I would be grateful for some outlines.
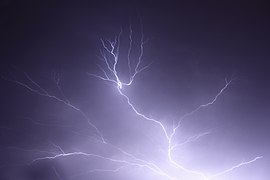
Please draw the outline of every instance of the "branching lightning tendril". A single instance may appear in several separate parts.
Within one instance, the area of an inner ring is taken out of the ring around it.
[[[167,143],[165,148],[166,150],[166,156],[169,165],[178,171],[185,174],[190,177],[203,180],[215,179],[236,169],[254,162],[262,158],[262,156],[259,156],[247,161],[242,162],[210,176],[202,172],[187,168],[174,159],[174,154],[178,148],[180,148],[186,144],[196,141],[205,136],[210,134],[210,132],[205,132],[189,137],[184,142],[180,143],[175,142],[177,132],[182,122],[186,119],[202,109],[213,105],[230,85],[234,79],[225,80],[225,84],[217,94],[210,101],[195,108],[181,117],[173,128],[169,130],[160,120],[148,116],[137,109],[136,106],[125,92],[125,88],[131,86],[140,72],[147,69],[149,65],[143,66],[144,47],[146,42],[144,35],[141,30],[141,37],[139,43],[139,54],[136,62],[131,64],[131,53],[133,46],[133,34],[132,27],[129,25],[129,45],[127,57],[127,64],[129,77],[127,82],[122,81],[122,79],[119,75],[118,67],[120,59],[119,56],[120,55],[122,31],[112,40],[100,40],[102,45],[101,56],[102,64],[97,65],[101,71],[101,75],[90,73],[87,74],[103,81],[107,81],[115,85],[120,96],[125,99],[127,104],[136,115],[144,121],[149,121],[158,127]],[[82,174],[88,174],[96,172],[104,172],[115,173],[121,171],[129,167],[135,167],[144,168],[159,176],[169,179],[178,180],[183,178],[179,175],[172,174],[158,165],[151,161],[137,157],[137,156],[107,141],[102,132],[81,109],[72,104],[64,94],[59,84],[59,77],[54,75],[54,82],[62,97],[58,97],[49,93],[47,90],[42,87],[25,72],[22,72],[28,81],[29,82],[23,82],[16,79],[3,77],[4,79],[15,83],[38,95],[53,99],[65,105],[81,115],[86,120],[88,124],[95,132],[98,137],[99,141],[105,148],[109,147],[115,150],[121,154],[121,158],[104,156],[100,154],[90,153],[82,151],[76,151],[66,152],[58,145],[50,141],[49,144],[55,148],[57,152],[52,151],[32,149],[26,151],[35,151],[43,154],[47,154],[47,156],[43,156],[33,159],[28,165],[44,160],[51,160],[65,158],[72,156],[79,156],[95,158],[104,161],[114,163],[116,167],[111,169],[101,168],[92,169]],[[54,166],[53,170],[59,179],[66,179],[62,177],[61,177]],[[67,178],[69,180],[81,175],[81,173],[79,173]],[[21,150],[26,150],[19,148],[13,147],[14,149]]]

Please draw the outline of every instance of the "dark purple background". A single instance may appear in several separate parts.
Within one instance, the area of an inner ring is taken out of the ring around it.
[[[145,47],[144,64],[153,63],[150,68],[140,74],[132,86],[125,90],[130,96],[137,108],[146,114],[161,119],[169,128],[178,117],[211,100],[224,85],[224,79],[232,76],[237,78],[218,100],[216,104],[203,110],[191,117],[187,123],[183,125],[183,134],[190,135],[210,130],[211,134],[181,151],[180,159],[188,166],[211,174],[225,169],[242,161],[261,155],[265,157],[251,165],[240,168],[221,178],[232,179],[267,180],[269,176],[270,128],[270,95],[269,66],[270,52],[270,11],[266,1],[226,2],[198,2],[194,1],[184,2],[125,2],[66,2],[40,3],[9,1],[1,2],[1,39],[0,44],[1,76],[8,77],[16,76],[19,80],[25,80],[20,71],[24,71],[51,93],[56,93],[55,87],[51,82],[51,74],[56,72],[61,74],[61,86],[66,95],[73,103],[84,111],[101,130],[109,141],[135,153],[142,153],[150,158],[155,158],[157,147],[148,143],[147,138],[154,144],[162,146],[161,135],[157,135],[151,124],[138,119],[129,108],[124,100],[110,84],[86,75],[86,72],[100,73],[97,67],[100,44],[99,38],[110,38],[115,36],[122,27],[126,33],[130,24],[134,25],[134,31],[139,32],[141,18],[144,29],[144,34],[149,40]],[[78,148],[85,150],[89,148],[94,151],[111,153],[109,148],[102,149],[92,144],[88,137],[82,135],[93,136],[93,132],[89,130],[80,116],[61,104],[47,98],[38,96],[15,84],[1,79],[0,163],[0,179],[7,180],[21,179],[25,180],[60,179],[54,172],[52,167],[56,168],[63,179],[72,174],[95,166],[104,167],[104,163],[94,159],[72,158],[41,162],[28,166],[14,166],[14,164],[24,163],[43,154],[27,151],[26,149],[52,150],[53,148],[47,141],[52,141],[68,151]],[[110,173],[95,173],[81,176],[74,179],[157,179],[161,177],[146,177],[147,171],[129,170],[114,175]],[[20,150],[13,147],[24,149]]]

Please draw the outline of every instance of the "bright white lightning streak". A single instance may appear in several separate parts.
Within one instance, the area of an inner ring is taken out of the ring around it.
[[[234,166],[228,169],[223,171],[211,176],[211,177],[208,178],[208,180],[215,179],[215,178],[225,174],[234,170],[235,169],[240,168],[242,166],[247,165],[254,162],[259,159],[263,158],[263,156],[259,156],[252,159],[253,160],[245,161]]]
[[[162,171],[163,170],[153,163],[145,161],[145,160],[138,158],[131,154],[114,145],[107,143],[106,145],[110,146],[110,147],[115,149],[122,153],[125,156],[131,158],[131,160],[117,159],[104,156],[98,154],[83,152],[84,151],[67,152],[69,153],[64,152],[62,148],[58,145],[55,145],[53,142],[49,141],[50,144],[55,147],[61,151],[61,153],[59,153],[51,151],[47,151],[36,149],[28,149],[13,147],[8,148],[11,149],[23,151],[35,152],[45,154],[51,154],[51,155],[40,157],[34,159],[30,162],[26,164],[21,164],[9,165],[12,166],[16,166],[31,165],[36,162],[38,162],[44,160],[51,160],[58,159],[64,157],[77,156],[81,156],[92,157],[104,160],[108,162],[116,163],[121,164],[125,164],[115,169],[93,169],[81,174],[76,174],[69,177],[70,178],[84,174],[87,174],[93,172],[117,172],[126,167],[134,166],[142,168],[146,168],[155,173],[161,176],[164,176],[168,178],[174,180],[178,180]]]
[[[123,87],[131,85],[138,74],[150,66],[142,66],[142,62],[144,50],[144,46],[146,42],[142,32],[140,42],[140,53],[136,63],[133,68],[130,59],[133,41],[132,36],[132,29],[130,25],[129,42],[129,46],[127,59],[129,71],[129,82],[123,82],[119,76],[117,68],[119,62],[120,46],[120,39],[122,34],[122,30],[119,35],[115,37],[113,41],[105,41],[101,38],[101,42],[103,47],[103,51],[101,51],[101,60],[105,63],[105,67],[98,65],[104,75],[99,75],[88,73],[90,75],[98,78],[102,80],[111,82],[116,85],[116,87],[120,95],[125,98],[130,108],[140,117],[145,120],[150,121],[158,125],[161,129],[168,144],[167,147],[167,156],[170,164],[183,172],[197,176],[205,180],[209,180],[230,172],[239,167],[252,163],[261,158],[261,156],[257,157],[252,160],[240,163],[237,165],[209,177],[200,172],[188,169],[176,162],[172,156],[173,150],[178,147],[188,143],[190,143],[210,133],[206,132],[189,138],[182,143],[173,143],[173,140],[178,129],[182,121],[183,120],[197,112],[201,109],[209,106],[215,103],[219,97],[225,91],[232,81],[232,79],[228,81],[225,79],[225,85],[210,102],[199,106],[185,115],[178,121],[177,126],[172,129],[172,132],[168,131],[160,121],[154,118],[151,118],[144,114],[138,111],[129,98],[123,91]],[[76,156],[82,156],[99,158],[110,162],[122,164],[119,168],[113,169],[95,169],[88,171],[88,173],[95,172],[117,172],[126,167],[133,166],[144,168],[146,168],[158,175],[166,177],[169,179],[178,180],[180,178],[171,175],[163,170],[155,164],[146,160],[138,158],[134,155],[129,153],[118,147],[107,142],[104,138],[100,130],[94,125],[83,111],[77,107],[71,104],[62,91],[59,84],[59,78],[58,76],[54,78],[56,85],[63,98],[58,97],[50,94],[36,82],[27,74],[23,72],[25,76],[31,85],[22,82],[15,79],[8,79],[3,77],[3,79],[14,82],[30,91],[42,96],[48,97],[60,102],[78,112],[86,119],[89,125],[94,129],[101,140],[100,142],[106,146],[110,146],[117,150],[126,157],[130,158],[130,160],[122,159],[117,159],[103,156],[98,154],[94,154],[80,151],[66,153],[61,147],[51,142],[52,145],[58,149],[61,153],[56,153],[44,151],[39,151],[41,154],[46,152],[51,154],[51,156],[40,157],[33,160],[30,164],[43,160],[51,160],[63,157]]]
[[[50,94],[36,82],[25,72],[23,72],[25,76],[35,87],[33,87],[15,79],[10,79],[3,77],[2,78],[9,81],[13,82],[25,88],[30,91],[35,93],[41,96],[43,96],[54,99],[79,112],[87,121],[89,125],[95,129],[99,136],[102,141],[101,142],[105,145],[109,145],[123,154],[131,158],[131,159],[136,162],[131,162],[126,160],[114,159],[96,154],[91,154],[79,151],[77,152],[64,153],[60,146],[54,144],[54,143],[50,142],[53,146],[57,148],[62,153],[56,153],[44,151],[36,150],[25,150],[21,148],[16,148],[26,151],[35,151],[41,153],[47,153],[54,154],[54,156],[47,156],[34,159],[29,165],[35,162],[43,160],[50,160],[62,157],[76,156],[81,155],[87,156],[91,156],[102,159],[107,160],[112,162],[125,163],[131,166],[143,167],[148,169],[155,173],[166,177],[170,179],[176,179],[162,171],[158,166],[153,163],[144,160],[136,157],[133,155],[123,150],[122,149],[111,144],[106,141],[105,140],[102,134],[98,128],[92,123],[91,123],[89,118],[88,118],[84,112],[77,107],[73,105],[66,99],[62,99],[56,96]],[[59,88],[59,86],[57,83],[57,87]],[[103,170],[106,172],[109,170]]]
[[[103,156],[98,154],[88,153],[80,151],[65,153],[61,153],[53,156],[49,156],[41,157],[35,159],[31,161],[31,162],[27,164],[30,165],[36,162],[44,160],[51,160],[63,157],[76,156],[81,156],[92,157],[102,159],[110,162],[124,164],[126,168],[128,166],[135,166],[143,168],[146,168],[159,175],[164,176],[170,179],[177,180],[177,179],[171,176],[164,172],[156,165],[152,163],[147,162],[136,157],[128,153],[121,150],[124,154],[134,158],[135,162],[130,161],[121,159],[117,159]],[[124,166],[120,166],[122,167],[113,170],[103,169],[98,169],[90,170],[90,172],[98,172],[96,171],[105,172],[116,172],[123,168]]]
[[[98,78],[102,80],[111,82],[116,85],[119,94],[125,98],[128,104],[135,113],[139,116],[148,121],[151,121],[160,126],[168,142],[168,153],[167,151],[168,158],[171,164],[187,173],[193,174],[199,176],[205,180],[209,180],[211,178],[219,176],[229,172],[237,168],[251,163],[261,158],[261,156],[255,158],[251,161],[247,161],[239,164],[233,167],[216,174],[216,175],[210,177],[206,177],[203,173],[188,169],[182,166],[173,160],[172,155],[172,151],[177,147],[196,140],[205,135],[209,134],[208,132],[201,134],[197,136],[191,137],[183,143],[179,144],[172,144],[172,141],[175,135],[177,130],[180,126],[182,120],[192,115],[197,112],[201,109],[209,106],[214,104],[231,83],[234,80],[232,79],[229,80],[225,79],[225,85],[210,102],[200,105],[196,108],[183,116],[178,122],[177,126],[173,128],[172,133],[169,134],[164,125],[158,120],[154,118],[151,118],[144,114],[138,111],[131,101],[129,97],[123,92],[123,86],[130,86],[133,82],[134,78],[143,70],[149,66],[145,66],[140,69],[139,68],[142,62],[143,53],[144,49],[144,45],[145,43],[143,33],[141,34],[140,55],[137,61],[136,66],[133,73],[131,73],[130,56],[132,45],[133,44],[132,35],[133,32],[131,26],[129,28],[130,33],[129,34],[129,46],[127,58],[128,65],[130,76],[129,81],[124,83],[118,75],[117,66],[119,59],[120,38],[122,34],[122,29],[119,35],[115,37],[114,41],[107,41],[107,46],[103,39],[101,39],[102,46],[105,51],[101,51],[102,59],[106,63],[105,70],[102,66],[98,65],[102,72],[103,72],[103,76],[98,75],[90,73],[87,74]],[[114,65],[110,65],[111,62]],[[107,57],[109,56],[114,58]]]

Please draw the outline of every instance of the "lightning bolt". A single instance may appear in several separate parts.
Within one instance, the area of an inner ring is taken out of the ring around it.
[[[30,77],[26,72],[22,71],[22,72],[26,78],[28,80],[29,84],[27,84],[16,79],[17,78],[11,79],[7,78],[2,76],[3,79],[9,81],[13,82],[25,88],[31,92],[38,94],[38,95],[53,99],[54,100],[59,102],[74,110],[80,114],[87,122],[96,132],[99,137],[103,143],[107,143],[106,142],[101,132],[91,121],[88,117],[81,109],[70,103],[70,102],[63,94],[63,98],[58,97],[49,93]],[[59,80],[56,84],[59,91],[62,95],[62,91],[59,85]]]
[[[228,87],[234,79],[232,78],[229,80],[225,79],[225,85],[217,94],[213,99],[205,104],[199,105],[198,107],[182,116],[178,122],[177,126],[173,128],[172,133],[169,133],[165,127],[160,120],[150,117],[138,111],[135,106],[127,95],[123,92],[123,87],[130,86],[133,82],[136,76],[143,70],[150,66],[141,66],[145,43],[143,34],[141,30],[140,51],[140,55],[136,63],[133,73],[131,73],[130,59],[130,55],[132,44],[132,29],[130,25],[129,30],[130,30],[129,37],[130,42],[129,47],[127,58],[130,77],[128,82],[123,82],[119,76],[116,68],[119,61],[119,49],[121,43],[120,38],[122,34],[122,30],[119,34],[113,41],[107,41],[107,46],[103,39],[101,39],[102,46],[105,51],[106,52],[102,51],[103,60],[106,64],[105,68],[99,65],[99,68],[103,71],[103,76],[98,75],[90,73],[87,73],[90,75],[105,81],[109,81],[115,85],[120,95],[125,98],[127,103],[134,112],[137,115],[145,120],[150,121],[158,125],[163,132],[164,136],[167,140],[168,146],[167,155],[169,160],[172,165],[187,173],[193,174],[198,176],[205,180],[208,180],[213,178],[230,172],[237,168],[254,162],[263,157],[261,156],[257,157],[250,161],[240,163],[233,167],[223,171],[209,178],[204,175],[203,173],[188,169],[174,161],[172,157],[172,151],[177,147],[197,140],[201,137],[210,133],[206,132],[189,138],[184,142],[180,144],[173,144],[173,139],[182,121],[183,120],[199,111],[201,109],[213,105]],[[114,58],[107,58],[112,57]]]
[[[144,47],[147,41],[144,37],[142,25],[141,28],[141,37],[139,41],[139,53],[137,58],[134,63],[131,60],[131,52],[134,44],[132,27],[129,25],[129,45],[127,55],[127,65],[129,76],[127,81],[123,81],[119,74],[118,66],[120,61],[121,37],[123,36],[123,32],[121,29],[120,33],[111,40],[100,39],[102,47],[100,54],[101,64],[97,65],[101,72],[101,75],[90,73],[87,74],[98,79],[112,83],[121,97],[125,99],[127,105],[139,118],[145,121],[148,121],[158,126],[163,135],[163,139],[166,140],[166,158],[170,167],[171,167],[191,178],[194,178],[202,180],[211,180],[221,176],[243,166],[253,163],[263,157],[261,156],[256,157],[251,160],[242,162],[229,168],[212,175],[208,176],[204,173],[191,169],[185,167],[175,160],[173,155],[177,149],[187,144],[198,140],[210,134],[210,132],[204,132],[188,138],[183,142],[179,143],[175,142],[176,138],[176,133],[178,132],[182,122],[202,109],[213,105],[228,88],[234,79],[225,80],[225,84],[209,102],[200,105],[182,116],[177,123],[172,129],[169,129],[158,119],[150,117],[139,111],[129,96],[125,93],[125,89],[133,84],[135,79],[142,71],[147,69],[152,64],[143,65]],[[26,72],[22,71],[22,72],[26,78],[27,82],[20,81],[15,78],[11,78],[1,77],[6,80],[13,82],[38,95],[52,99],[65,105],[81,115],[88,124],[95,132],[99,143],[105,148],[115,149],[122,157],[111,157],[96,153],[91,153],[79,150],[67,152],[63,150],[60,146],[49,140],[49,144],[55,148],[58,152],[34,149],[29,150],[12,146],[15,150],[32,151],[38,152],[46,155],[35,158],[30,162],[25,164],[29,165],[46,160],[52,160],[76,156],[81,156],[87,158],[95,158],[109,163],[113,163],[116,167],[111,169],[101,168],[92,169],[86,172],[75,174],[67,178],[70,179],[75,178],[83,174],[87,174],[97,172],[107,172],[116,173],[122,171],[127,168],[133,167],[144,168],[159,176],[161,176],[167,179],[176,180],[183,179],[182,175],[178,175],[167,170],[152,161],[139,157],[107,141],[102,132],[81,109],[71,103],[62,91],[60,84],[60,77],[55,73],[53,80],[61,96],[61,97],[51,94],[44,88],[30,77]],[[59,174],[55,168],[52,169],[59,179],[63,179]],[[37,123],[39,125],[43,125],[45,124]]]
[[[242,162],[230,168],[216,174],[211,176],[211,177],[208,178],[208,180],[212,179],[216,179],[215,178],[230,172],[245,165],[251,164],[251,163],[255,162],[255,161],[260,159],[264,157],[263,156],[260,156],[256,157],[251,160]]]

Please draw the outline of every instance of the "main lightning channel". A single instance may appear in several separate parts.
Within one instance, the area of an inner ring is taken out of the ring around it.
[[[177,123],[177,125],[170,130],[166,129],[165,125],[159,120],[154,118],[151,118],[138,110],[131,100],[129,96],[124,92],[124,88],[132,85],[137,75],[142,71],[148,68],[149,65],[142,66],[143,60],[145,40],[141,30],[141,37],[139,43],[139,54],[134,66],[131,62],[131,52],[133,45],[133,33],[131,25],[129,28],[129,44],[127,58],[129,77],[127,82],[122,81],[118,70],[120,50],[122,31],[112,40],[105,40],[101,39],[101,43],[103,48],[101,51],[101,59],[104,64],[98,65],[98,67],[101,71],[103,75],[100,75],[89,73],[88,74],[104,81],[112,82],[116,87],[119,95],[125,99],[128,105],[136,115],[144,120],[149,121],[159,126],[159,128],[162,132],[167,143],[166,146],[166,157],[170,165],[176,168],[176,169],[189,175],[195,176],[203,180],[211,180],[235,170],[236,169],[254,162],[262,158],[262,156],[255,157],[251,160],[242,162],[218,173],[211,176],[206,176],[203,172],[199,172],[185,167],[174,160],[173,155],[175,149],[189,143],[191,143],[209,134],[211,132],[206,132],[190,137],[185,141],[181,143],[173,143],[182,121],[186,119],[201,110],[214,104],[229,86],[234,79],[226,80],[225,78],[225,84],[217,94],[207,103],[198,106],[198,107],[182,116]],[[85,173],[102,172],[118,172],[127,167],[136,167],[145,168],[158,175],[173,180],[179,180],[182,178],[176,175],[172,175],[164,170],[153,162],[137,157],[133,154],[128,152],[121,148],[106,141],[98,127],[93,124],[85,113],[79,108],[70,103],[64,94],[59,84],[59,77],[55,76],[54,80],[59,91],[62,96],[60,97],[51,94],[30,77],[25,71],[23,73],[29,83],[25,83],[16,79],[10,79],[3,77],[2,78],[15,83],[38,95],[53,99],[78,112],[88,123],[95,131],[100,140],[98,141],[103,145],[112,148],[118,151],[122,157],[118,159],[105,156],[98,154],[81,151],[66,152],[58,145],[50,141],[49,143],[59,151],[55,152],[34,149],[25,151],[37,151],[40,153],[46,153],[46,156],[38,157],[31,161],[28,165],[45,160],[52,160],[60,158],[75,156],[91,157],[117,164],[117,168],[109,169],[98,168],[90,170]],[[55,168],[54,171],[60,180],[61,178]],[[13,148],[19,150],[21,148]]]
[[[119,60],[120,38],[122,34],[122,29],[117,37],[115,37],[114,41],[107,41],[108,46],[101,38],[101,40],[104,51],[102,51],[102,59],[105,63],[105,68],[99,65],[99,68],[103,71],[103,76],[98,75],[90,73],[88,74],[102,80],[111,82],[116,85],[116,87],[120,95],[125,98],[127,103],[130,107],[135,113],[137,115],[145,120],[150,121],[158,125],[162,130],[168,143],[167,155],[170,163],[177,168],[187,173],[199,176],[204,180],[210,180],[210,179],[230,172],[237,168],[251,163],[263,157],[255,157],[252,161],[248,161],[240,163],[239,164],[210,177],[210,178],[203,174],[203,173],[188,169],[183,166],[179,164],[174,160],[173,161],[172,152],[175,148],[184,144],[189,143],[195,141],[201,137],[205,135],[209,134],[209,132],[204,133],[200,135],[194,137],[190,137],[188,140],[181,144],[173,144],[173,139],[180,125],[183,120],[199,111],[201,109],[213,105],[228,87],[234,79],[229,80],[225,79],[225,85],[217,94],[212,100],[205,104],[199,105],[198,107],[182,116],[178,122],[176,127],[174,127],[171,134],[160,121],[154,118],[151,118],[144,114],[138,111],[135,106],[131,101],[129,97],[123,91],[123,86],[130,86],[135,78],[140,72],[149,67],[147,66],[141,67],[142,59],[144,50],[144,45],[145,43],[143,33],[141,34],[140,47],[140,54],[135,67],[133,73],[132,72],[130,60],[130,54],[133,42],[132,37],[132,29],[130,25],[129,30],[130,30],[129,37],[129,45],[127,59],[130,77],[128,82],[122,82],[118,74],[117,67]],[[114,58],[108,58],[112,56]]]

